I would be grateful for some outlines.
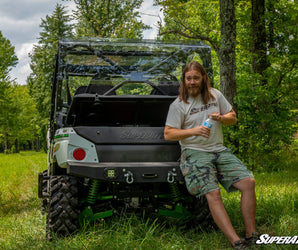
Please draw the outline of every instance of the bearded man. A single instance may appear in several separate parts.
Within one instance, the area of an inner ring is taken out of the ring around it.
[[[222,94],[221,92],[210,86],[210,81],[205,69],[202,65],[194,61],[186,65],[182,73],[182,81],[179,91],[179,96],[170,106],[167,118],[164,133],[165,140],[179,141],[181,148],[181,155],[180,168],[185,179],[186,187],[191,194],[197,197],[206,196],[210,211],[216,224],[229,240],[235,249],[242,249],[246,248],[256,240],[256,228],[255,223],[256,207],[255,184],[253,175],[241,161],[227,148],[223,144],[223,140],[222,125],[234,125],[237,121],[236,115],[231,105]],[[246,234],[246,239],[240,239],[234,229],[222,202],[219,183],[229,192],[239,190],[241,193],[241,210],[245,226]],[[212,128],[203,125],[208,117],[212,119]]]

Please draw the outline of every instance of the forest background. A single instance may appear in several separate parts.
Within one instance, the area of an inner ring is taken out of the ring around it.
[[[202,41],[211,46],[215,87],[221,90],[237,111],[238,119],[237,126],[225,128],[225,142],[252,170],[267,171],[278,170],[285,167],[289,157],[297,157],[297,138],[295,144],[295,134],[298,130],[297,121],[298,114],[297,101],[298,76],[297,65],[298,50],[297,33],[297,21],[298,9],[297,2],[293,0],[219,0],[215,1],[195,0],[155,0],[155,4],[160,6],[165,17],[159,24],[159,40]],[[63,6],[58,3],[52,14],[41,20],[39,40],[30,55],[32,73],[28,76],[26,85],[19,85],[10,75],[10,70],[18,63],[13,44],[0,33],[0,152],[15,153],[21,150],[46,150],[46,134],[49,120],[51,80],[58,40],[70,38],[72,39],[88,37],[136,39],[142,38],[143,31],[150,28],[141,21],[138,10],[143,0],[96,0],[92,1],[72,0],[77,5],[72,14],[67,13]]]

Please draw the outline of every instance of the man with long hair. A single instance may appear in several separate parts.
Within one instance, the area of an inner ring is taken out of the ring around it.
[[[179,141],[181,148],[181,158],[180,167],[182,171],[188,191],[193,195],[197,197],[205,195],[212,215],[215,222],[229,240],[234,248],[239,249],[244,249],[255,240],[256,230],[255,221],[256,207],[255,184],[253,175],[239,159],[227,148],[223,144],[223,135],[221,125],[234,125],[237,121],[236,115],[231,105],[222,94],[221,92],[210,86],[210,81],[205,69],[202,65],[194,61],[186,65],[182,74],[182,81],[179,91],[179,96],[170,106],[164,132],[164,136],[166,140]],[[239,190],[241,193],[241,209],[246,231],[246,240],[240,239],[233,227],[223,204],[218,182],[229,192]],[[204,122],[208,117],[212,119],[212,127],[204,126]]]

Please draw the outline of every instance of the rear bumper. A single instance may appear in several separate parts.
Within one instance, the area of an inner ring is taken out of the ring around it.
[[[68,162],[67,171],[68,174],[82,177],[96,179],[106,181],[128,183],[128,184],[137,183],[164,182],[184,181],[178,162],[116,162],[92,163]]]

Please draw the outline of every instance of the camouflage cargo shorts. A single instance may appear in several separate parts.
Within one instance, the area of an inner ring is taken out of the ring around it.
[[[185,179],[187,190],[188,188],[189,193],[197,197],[203,196],[212,191],[219,189],[219,183],[229,192],[235,191],[237,190],[232,184],[238,181],[246,178],[253,177],[253,175],[241,161],[234,155],[230,149],[227,149],[221,152],[215,153],[204,152],[190,149],[186,149],[182,151],[180,166],[183,175]]]

